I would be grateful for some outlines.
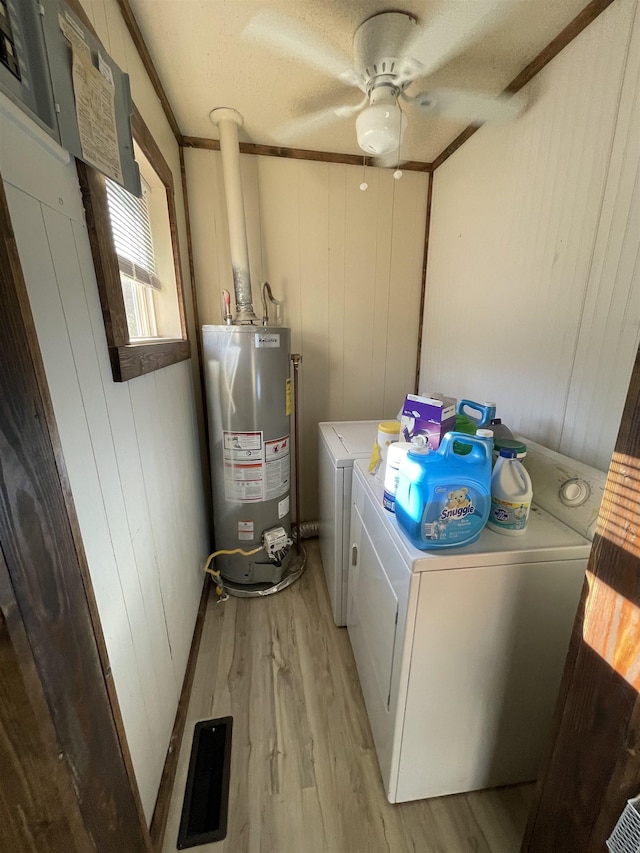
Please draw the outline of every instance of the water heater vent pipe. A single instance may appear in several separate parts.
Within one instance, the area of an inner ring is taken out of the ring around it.
[[[236,309],[237,314],[235,320],[236,324],[250,324],[259,322],[253,309],[245,215],[241,176],[238,130],[243,124],[243,117],[233,108],[218,108],[211,111],[210,118],[213,124],[218,126],[220,141],[226,201]]]

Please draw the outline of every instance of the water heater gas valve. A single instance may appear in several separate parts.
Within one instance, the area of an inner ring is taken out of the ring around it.
[[[278,526],[264,531],[262,538],[262,544],[269,558],[278,564],[280,563],[293,543],[282,526]]]

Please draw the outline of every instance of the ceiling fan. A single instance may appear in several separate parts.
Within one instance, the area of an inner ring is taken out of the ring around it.
[[[273,10],[264,10],[253,17],[242,34],[282,54],[297,58],[339,80],[342,84],[360,89],[365,97],[357,104],[336,105],[287,122],[272,133],[273,138],[283,143],[296,136],[316,130],[336,120],[357,114],[355,125],[359,147],[383,166],[399,162],[399,150],[407,123],[403,107],[415,108],[431,115],[472,122],[501,121],[512,119],[522,111],[524,103],[520,97],[503,95],[492,96],[478,92],[440,88],[410,94],[406,91],[414,82],[429,75],[491,28],[510,8],[509,0],[456,0],[424,26],[420,26],[415,16],[407,12],[391,11],[380,12],[366,19],[356,30],[353,39],[353,64],[306,26]]]

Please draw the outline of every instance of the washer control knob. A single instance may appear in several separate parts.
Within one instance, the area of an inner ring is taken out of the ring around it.
[[[559,497],[561,501],[565,506],[574,507],[582,506],[590,497],[591,491],[589,484],[584,480],[577,478],[565,481],[561,486],[559,492]]]

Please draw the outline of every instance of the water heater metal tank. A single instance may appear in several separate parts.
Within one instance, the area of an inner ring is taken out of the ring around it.
[[[248,552],[260,546],[264,532],[280,525],[291,536],[290,488],[291,484],[291,441],[290,330],[284,327],[207,325],[202,328],[206,390],[209,425],[216,550],[239,548]],[[216,563],[224,579],[238,584],[279,583],[292,555],[289,548],[280,566],[270,560],[264,549],[249,557],[239,554],[218,556]]]

